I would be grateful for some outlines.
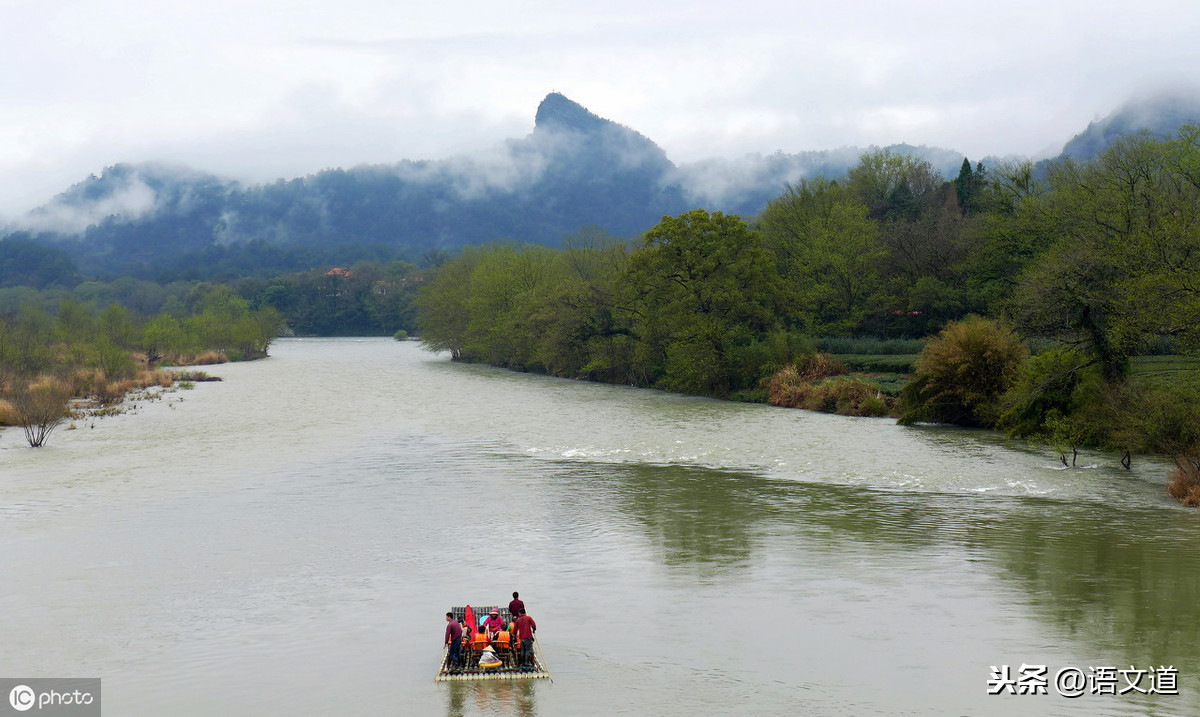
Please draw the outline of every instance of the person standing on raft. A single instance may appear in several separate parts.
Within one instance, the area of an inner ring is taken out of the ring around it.
[[[515,623],[515,627],[520,643],[520,655],[521,669],[533,669],[533,652],[534,634],[537,628],[535,621],[527,615],[523,607]]]
[[[462,659],[461,650],[463,630],[461,626],[454,617],[452,612],[446,612],[447,625],[445,635],[445,643],[448,647],[447,669],[458,669],[461,665]]]

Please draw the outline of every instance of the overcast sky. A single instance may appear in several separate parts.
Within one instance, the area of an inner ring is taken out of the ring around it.
[[[1136,94],[1200,81],[1200,2],[1190,1],[921,0],[861,2],[790,0],[624,0],[617,2],[548,2],[345,0],[0,0],[0,216],[14,216],[113,163],[163,160],[253,182],[298,176],[329,167],[447,157],[528,135],[539,100],[557,90],[594,112],[644,133],[678,163],[713,157],[905,142],[953,148],[970,156],[1055,154],[1071,136]]]

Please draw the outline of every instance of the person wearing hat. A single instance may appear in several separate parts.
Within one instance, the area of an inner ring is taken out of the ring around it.
[[[482,627],[486,630],[488,639],[493,640],[498,633],[504,629],[504,622],[499,613],[498,608],[492,608],[488,616],[484,621]]]

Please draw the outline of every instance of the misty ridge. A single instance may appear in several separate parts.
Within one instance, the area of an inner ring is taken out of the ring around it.
[[[154,279],[199,278],[197,266],[263,275],[361,259],[413,260],[466,245],[498,241],[557,245],[586,226],[620,238],[638,235],[667,216],[698,208],[753,217],[790,184],[804,178],[842,178],[869,147],[745,156],[675,165],[654,142],[636,131],[595,115],[557,92],[540,102],[531,134],[469,156],[325,170],[305,177],[251,186],[184,167],[161,164],[116,165],[69,188],[52,201],[11,222],[0,234],[57,249],[98,275],[131,275]],[[1062,156],[1083,161],[1096,155],[1122,134],[1144,130],[1163,136],[1200,117],[1200,96],[1166,95],[1132,102],[1067,141]],[[883,148],[923,159],[948,179],[956,174],[965,156],[950,149],[899,144]],[[999,159],[969,158],[990,165]]]

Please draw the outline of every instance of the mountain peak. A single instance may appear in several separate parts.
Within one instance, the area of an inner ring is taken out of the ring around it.
[[[613,123],[592,113],[581,105],[556,92],[552,92],[545,97],[539,105],[535,118],[535,130],[564,129],[587,133],[595,131]]]

